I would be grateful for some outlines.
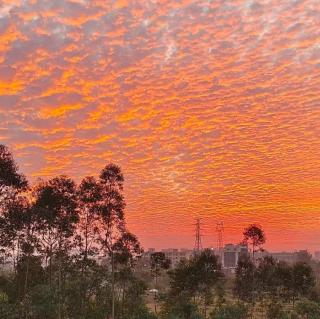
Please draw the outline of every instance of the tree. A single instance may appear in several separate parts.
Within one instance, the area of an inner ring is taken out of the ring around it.
[[[133,268],[137,259],[141,257],[142,251],[140,243],[135,235],[125,230],[117,240],[112,247],[114,266],[117,270],[114,286],[116,283],[118,287],[118,300],[121,316],[122,319],[128,310],[129,304],[132,298],[128,298],[128,294],[133,293],[137,296],[139,288],[142,295],[146,288],[144,284],[136,279],[133,273]],[[136,290],[132,289],[132,285],[134,282],[136,285]],[[141,305],[140,298],[139,300]]]
[[[34,286],[30,292],[30,299],[31,305],[30,310],[32,314],[32,319],[40,319],[44,318],[49,319],[56,319],[58,314],[57,313],[57,301],[55,295],[48,285],[42,283]]]
[[[292,271],[292,266],[289,265],[285,262],[281,261],[276,263],[275,267],[274,274],[275,287],[276,289],[273,295],[273,298],[279,300],[283,302],[287,302],[291,299]]]
[[[27,181],[24,175],[18,172],[18,167],[12,155],[6,146],[0,144],[0,255],[0,262],[4,260],[9,251],[9,255],[13,255],[13,251],[15,247],[16,241],[19,237],[17,233],[19,231],[23,228],[23,223],[20,218],[16,219],[17,215],[22,215],[17,208],[22,206],[22,202],[26,203],[27,202],[20,193],[26,190],[28,185]]]
[[[314,274],[312,269],[308,264],[301,262],[297,262],[297,263],[293,265],[292,272],[291,290],[293,306],[295,304],[295,300],[299,297],[307,297],[310,292],[315,285],[315,279]]]
[[[77,238],[76,236],[77,243],[77,247],[80,248],[80,253],[83,257],[84,267],[88,257],[94,252],[94,244],[97,244],[100,233],[100,203],[102,200],[102,187],[95,178],[90,176],[83,179],[77,191],[78,199],[79,220],[79,224],[77,228]]]
[[[264,231],[262,229],[259,225],[253,224],[252,224],[244,230],[243,234],[244,236],[244,242],[252,247],[252,257],[254,262],[255,260],[255,253],[260,250],[262,249],[262,245],[264,244],[266,240]]]
[[[114,317],[115,311],[119,319],[155,319],[145,305],[144,296],[147,286],[135,275],[134,266],[142,251],[138,238],[127,230],[124,217],[123,176],[119,167],[110,163],[102,171],[98,179],[86,177],[78,188],[70,178],[62,176],[41,182],[31,189],[19,187],[18,178],[6,177],[1,179],[0,194],[0,247],[2,255],[14,257],[15,269],[6,271],[5,275],[0,274],[0,316],[9,319],[71,318],[76,319],[102,319]],[[12,172],[17,172],[17,168],[11,160]],[[102,257],[105,253],[105,259],[95,258]],[[110,271],[110,257],[112,262]]]
[[[157,312],[157,306],[158,282],[158,278],[160,275],[162,270],[164,270],[169,269],[171,262],[171,260],[167,258],[163,252],[155,252],[151,254],[150,259],[151,272],[155,279],[155,290],[156,288],[154,295],[154,310],[156,314]]]
[[[239,299],[243,301],[254,303],[254,294],[256,287],[255,276],[256,268],[254,264],[251,259],[247,256],[242,256],[239,260],[236,269],[236,276],[235,280],[234,293],[237,297]]]
[[[90,176],[83,179],[77,190],[77,209],[79,213],[79,220],[76,231],[76,235],[74,238],[73,247],[77,253],[74,257],[77,261],[76,267],[79,267],[81,276],[79,279],[78,288],[81,295],[77,297],[80,304],[77,309],[81,313],[85,313],[87,309],[83,309],[88,305],[87,299],[90,294],[89,290],[90,284],[87,279],[91,274],[94,263],[91,257],[92,257],[99,252],[100,227],[101,223],[100,210],[100,204],[102,200],[102,187],[94,177]]]
[[[162,252],[153,252],[150,257],[150,261],[151,271],[155,279],[155,288],[157,288],[157,280],[161,273],[161,270],[165,270],[169,269],[171,263],[170,259],[166,258],[165,254]]]
[[[26,179],[24,175],[18,172],[18,167],[15,161],[14,160],[12,155],[6,146],[0,144],[0,189],[1,191],[4,186],[20,189],[26,188],[28,184]]]
[[[40,252],[44,253],[46,262],[49,261],[49,285],[52,289],[53,261],[57,262],[58,284],[58,318],[61,319],[62,285],[63,258],[68,255],[69,243],[69,239],[74,235],[76,226],[79,219],[77,210],[76,191],[75,183],[70,179],[65,176],[61,176],[53,179],[41,184],[36,188],[35,195],[35,203],[34,208],[37,214],[38,228],[38,236],[41,238],[40,243]]]
[[[131,268],[134,266],[135,262],[141,255],[143,251],[141,247],[140,243],[137,237],[133,234],[126,230],[125,230],[113,245],[111,250],[113,251],[115,264],[124,265]]]
[[[107,165],[101,172],[99,178],[99,182],[102,188],[102,200],[100,208],[100,212],[102,221],[105,232],[102,242],[107,252],[111,258],[112,288],[112,319],[116,318],[115,317],[115,281],[114,274],[115,270],[114,265],[114,258],[113,245],[117,240],[125,231],[124,211],[125,203],[123,193],[123,188],[124,178],[119,166],[111,163]]]
[[[257,291],[262,299],[265,297],[272,297],[270,298],[276,297],[277,283],[278,285],[276,273],[277,267],[277,263],[275,259],[270,256],[266,256],[260,260],[258,266],[256,270],[256,285]]]
[[[169,272],[170,282],[170,289],[165,307],[169,311],[176,309],[179,304],[184,309],[189,309],[190,311],[195,306],[206,316],[207,307],[213,303],[213,290],[223,277],[220,264],[218,262],[218,258],[213,254],[211,250],[205,250],[200,253],[189,260],[184,260],[180,262],[176,268]]]

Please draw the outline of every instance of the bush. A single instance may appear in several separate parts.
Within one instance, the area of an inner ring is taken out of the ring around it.
[[[266,316],[267,314],[267,319],[287,319],[289,318],[287,312],[284,311],[283,306],[282,304],[278,303],[272,303],[268,305]]]
[[[248,307],[241,303],[237,303],[239,304],[226,304],[215,310],[211,315],[211,319],[247,319],[248,315]]]
[[[320,317],[320,305],[313,301],[307,300],[308,299],[300,301],[296,304],[296,311],[299,315],[303,316],[307,316],[308,319],[319,319]]]

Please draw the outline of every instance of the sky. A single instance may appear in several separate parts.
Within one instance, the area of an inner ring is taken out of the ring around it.
[[[270,250],[320,249],[320,2],[316,0],[168,0],[119,1],[107,0],[0,0],[0,141],[11,149],[21,169],[34,183],[40,178],[48,179],[60,174],[67,174],[79,182],[87,175],[96,175],[109,161],[120,165],[125,176],[126,216],[129,229],[137,235],[145,248],[194,247],[195,218],[202,218],[202,245],[215,247],[217,242],[216,222],[224,222],[224,243],[240,242],[244,228],[251,223],[259,223],[267,234],[266,248]]]

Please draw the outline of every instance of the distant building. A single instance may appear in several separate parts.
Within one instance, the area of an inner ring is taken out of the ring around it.
[[[270,255],[277,260],[280,261],[286,262],[290,264],[297,262],[305,262],[307,263],[311,261],[312,257],[312,255],[306,250],[298,250],[300,251],[289,252],[285,252],[269,253],[269,255]]]
[[[227,244],[224,248],[222,254],[222,258],[221,262],[222,264],[222,268],[225,270],[231,270],[232,273],[235,268],[236,268],[239,260],[242,255],[247,255],[248,253],[248,247],[245,245],[238,244],[238,245],[231,244]]]
[[[278,261],[280,261],[288,263],[292,263],[296,262],[297,257],[295,253],[296,252],[279,252],[275,253],[268,254]]]
[[[315,251],[314,256],[316,260],[320,261],[320,251]]]
[[[193,256],[193,250],[187,249],[176,249],[170,248],[168,249],[163,249],[162,251],[165,255],[171,262],[171,267],[176,267],[179,262],[184,259],[190,259],[191,256]]]

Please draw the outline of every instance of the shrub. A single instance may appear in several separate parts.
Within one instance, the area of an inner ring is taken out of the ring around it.
[[[268,305],[266,316],[267,314],[267,319],[287,319],[289,318],[287,312],[284,311],[283,306],[282,304],[278,303],[272,303]]]
[[[241,303],[237,303],[239,304],[226,304],[215,310],[211,315],[211,319],[247,319],[248,315],[248,307]]]
[[[320,305],[313,301],[311,301],[306,299],[299,301],[296,305],[296,311],[299,315],[303,316],[307,316],[308,319],[319,319],[320,317]]]

